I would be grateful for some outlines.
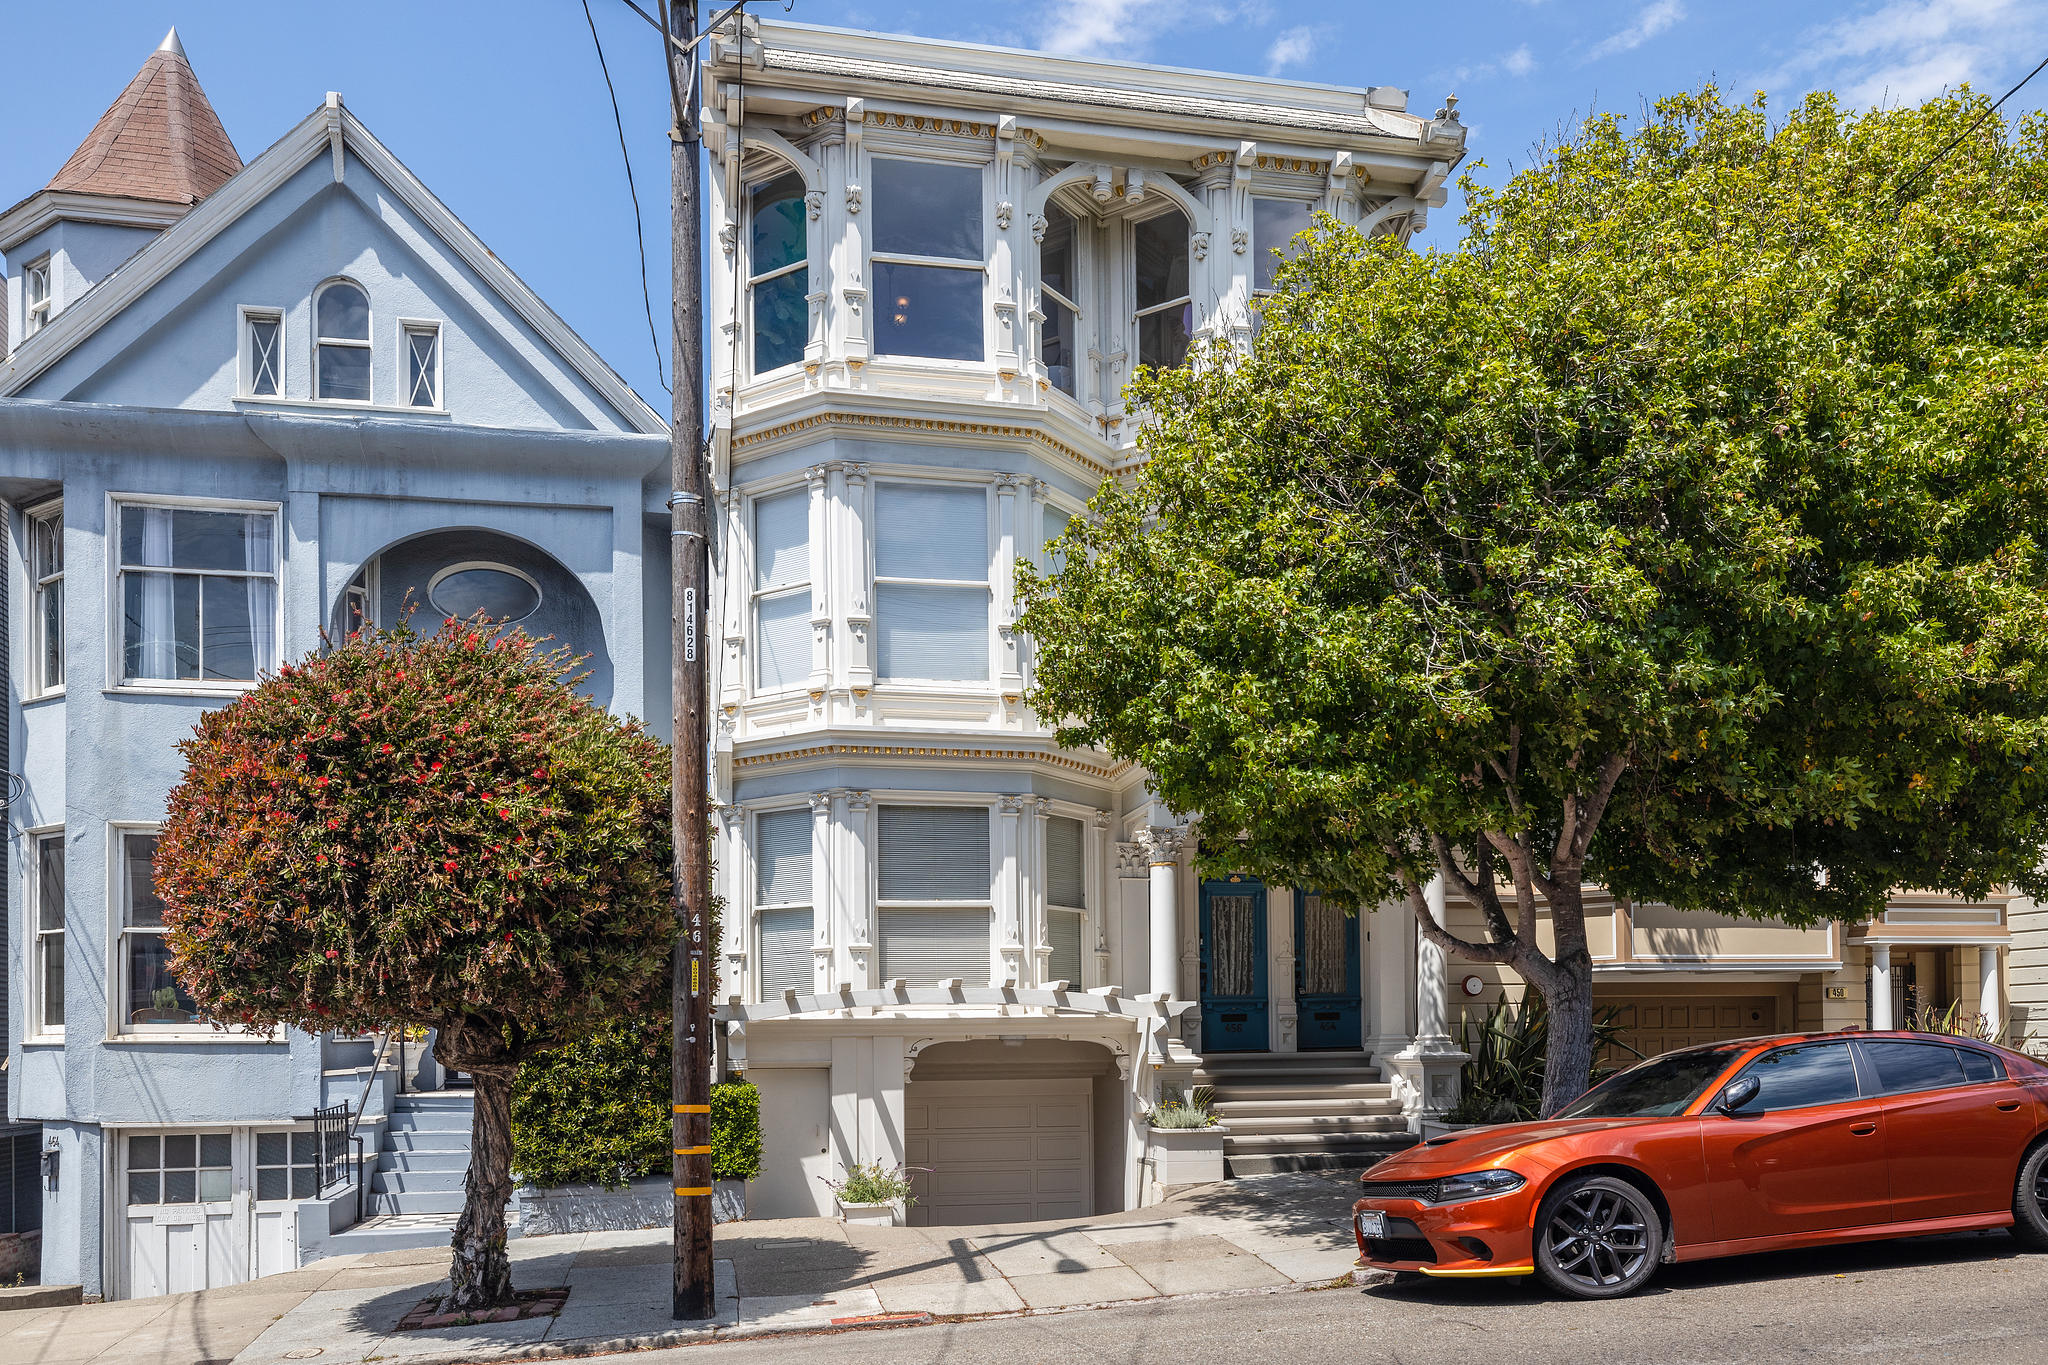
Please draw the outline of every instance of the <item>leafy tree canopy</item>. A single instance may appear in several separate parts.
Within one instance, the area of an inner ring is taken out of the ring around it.
[[[1799,923],[1869,917],[1899,885],[1981,896],[2003,882],[2040,890],[2048,774],[2036,770],[2048,717],[2048,572],[2036,529],[2048,524],[2048,173],[2043,120],[1983,122],[1923,176],[1911,175],[1986,111],[1968,91],[1917,107],[1849,113],[1819,94],[1777,122],[1710,89],[1662,102],[1639,123],[1596,117],[1496,191],[1470,183],[1462,249],[1419,255],[1326,221],[1283,272],[1249,357],[1137,377],[1149,461],[1131,481],[1104,487],[1055,575],[1025,575],[1026,624],[1038,641],[1036,704],[1072,743],[1098,743],[1152,771],[1164,800],[1204,817],[1206,860],[1377,902],[1405,896],[1433,940],[1473,958],[1510,964],[1547,996],[1556,1022],[1546,1113],[1583,1088],[1590,1061],[1590,968],[1578,891],[1583,878],[1631,897]],[[1457,941],[1428,921],[1420,884],[1436,874],[1485,911],[1484,941]],[[1552,918],[1554,948],[1537,943],[1538,909]]]

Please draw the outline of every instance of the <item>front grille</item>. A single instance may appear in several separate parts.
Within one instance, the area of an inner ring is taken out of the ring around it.
[[[1435,1180],[1425,1181],[1360,1181],[1360,1197],[1374,1199],[1411,1199],[1429,1203],[1435,1203],[1440,1193],[1440,1182]]]
[[[1365,1239],[1366,1257],[1369,1261],[1384,1262],[1414,1262],[1434,1264],[1439,1258],[1433,1246],[1423,1235],[1420,1227],[1410,1220],[1390,1216],[1386,1221],[1387,1237]]]

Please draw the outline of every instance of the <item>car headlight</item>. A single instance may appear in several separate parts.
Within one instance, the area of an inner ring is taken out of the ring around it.
[[[1437,1182],[1437,1190],[1431,1202],[1437,1204],[1457,1203],[1502,1195],[1518,1189],[1526,1184],[1525,1177],[1510,1170],[1491,1169],[1446,1177]]]

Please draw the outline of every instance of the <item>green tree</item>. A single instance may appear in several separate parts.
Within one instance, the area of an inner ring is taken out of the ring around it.
[[[667,746],[572,690],[574,659],[516,632],[451,618],[431,637],[401,629],[352,635],[341,647],[284,668],[231,705],[208,714],[182,746],[188,769],[172,795],[154,866],[175,973],[209,1019],[263,1029],[377,1031],[433,1026],[438,1060],[472,1075],[477,1096],[464,1208],[453,1236],[452,1303],[483,1308],[512,1296],[503,1211],[511,1193],[510,1098],[519,1062],[657,1002],[665,993],[672,936]]]
[[[1325,221],[1284,273],[1249,358],[1137,377],[1149,461],[1128,483],[1106,485],[1051,576],[1024,574],[1025,623],[1039,642],[1035,704],[1074,743],[1099,743],[1152,771],[1164,800],[1203,817],[1205,863],[1348,892],[1366,906],[1404,898],[1430,940],[1469,959],[1509,965],[1544,995],[1554,1020],[1543,1112],[1583,1090],[1591,1062],[1591,975],[1581,883],[1685,907],[1806,922],[1871,916],[1898,885],[1982,895],[2001,882],[2042,890],[2048,580],[2036,529],[2048,523],[2048,172],[2043,119],[1983,122],[1923,176],[1912,174],[1987,110],[1968,91],[1914,108],[1849,113],[1815,95],[1778,123],[1711,90],[1662,102],[1638,126],[1596,117],[1496,191],[1468,184],[1467,238],[1456,253],[1415,254]],[[1423,883],[1437,875],[1483,910],[1484,938],[1453,938],[1427,916]]]

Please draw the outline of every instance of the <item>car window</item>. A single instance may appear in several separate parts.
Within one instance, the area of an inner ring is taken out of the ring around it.
[[[1740,1077],[1755,1077],[1761,1086],[1757,1097],[1743,1106],[1744,1111],[1771,1111],[1801,1108],[1856,1099],[1860,1094],[1849,1046],[1844,1041],[1787,1046],[1762,1055],[1743,1070]]]
[[[1961,1085],[1965,1083],[1965,1072],[1954,1047],[1942,1044],[1905,1041],[1873,1041],[1863,1045],[1877,1075],[1881,1094],[1894,1094]]]
[[[2006,1075],[2003,1065],[1996,1057],[1965,1047],[1957,1047],[1957,1052],[1962,1064],[1966,1081],[1973,1083],[2001,1079]]]
[[[1608,1078],[1557,1113],[1558,1118],[1597,1117],[1601,1118],[1670,1116],[1681,1113],[1741,1052],[1741,1048],[1714,1048],[1686,1051],[1652,1058]]]

